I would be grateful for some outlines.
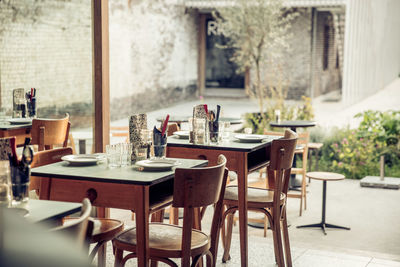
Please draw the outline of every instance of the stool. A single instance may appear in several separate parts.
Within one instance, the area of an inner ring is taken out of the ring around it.
[[[306,176],[312,179],[321,180],[323,181],[322,210],[322,218],[320,223],[305,225],[297,226],[297,228],[299,228],[320,227],[325,235],[326,235],[326,233],[325,229],[328,228],[334,228],[341,229],[350,230],[350,228],[326,223],[325,219],[326,211],[326,182],[329,181],[337,181],[345,179],[346,178],[342,175],[337,173],[325,172],[309,172],[305,174],[307,175]]]

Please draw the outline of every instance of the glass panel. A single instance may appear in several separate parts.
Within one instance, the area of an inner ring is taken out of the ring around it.
[[[86,140],[88,153],[91,151],[92,125],[93,112],[92,107],[92,50],[91,27],[91,1],[71,0],[73,1],[0,1],[0,69],[1,109],[3,115],[12,116],[13,104],[13,88],[23,88],[29,95],[32,87],[36,89],[37,118],[56,118],[63,117],[65,113],[70,113],[71,131],[77,147],[79,139]]]

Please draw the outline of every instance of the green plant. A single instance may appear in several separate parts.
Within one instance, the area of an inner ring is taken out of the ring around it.
[[[323,139],[324,146],[321,150],[320,165],[321,169],[329,171],[334,171],[342,173],[348,178],[353,178],[357,179],[362,178],[368,175],[379,176],[379,165],[380,155],[384,155],[386,167],[385,174],[387,176],[400,177],[400,154],[399,150],[400,124],[400,111],[391,111],[383,112],[370,110],[356,115],[356,117],[361,119],[359,127],[355,129],[346,128],[333,130],[331,134]]]

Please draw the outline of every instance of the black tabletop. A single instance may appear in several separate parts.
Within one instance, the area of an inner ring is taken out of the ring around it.
[[[225,141],[218,144],[216,143],[204,144],[197,144],[189,143],[189,139],[181,139],[175,136],[170,136],[172,137],[168,137],[167,146],[175,147],[198,148],[203,149],[222,150],[247,152],[251,152],[271,144],[272,140],[273,140],[281,137],[277,136],[265,136],[266,138],[260,142],[250,143],[245,143],[241,142],[233,136],[230,140]]]
[[[82,206],[82,203],[63,202],[57,201],[37,200],[31,199],[27,203],[21,204],[16,207],[15,212],[19,213],[22,212],[25,214],[24,210],[28,211],[24,217],[29,221],[35,223],[40,222],[51,221],[58,220],[64,217],[80,211]],[[13,211],[13,209],[10,210]]]
[[[183,122],[188,122],[188,119],[192,117],[190,116],[170,116],[169,121],[170,122],[174,122],[179,124]],[[244,121],[241,120],[243,119],[237,118],[221,117],[219,120],[223,122],[229,122],[233,125],[236,124],[240,124]],[[164,117],[158,117],[157,120],[159,122],[163,121],[166,118]]]
[[[32,125],[32,123],[22,124],[12,124],[7,121],[1,121],[0,124],[0,130],[11,130],[15,129],[30,128]]]
[[[316,122],[314,121],[310,121],[297,120],[293,121],[286,121],[274,122],[270,122],[270,126],[275,127],[288,127],[292,128],[303,127],[312,127],[316,126]]]
[[[31,176],[47,177],[82,180],[101,182],[138,185],[150,185],[159,183],[174,178],[174,169],[167,171],[140,171],[134,166],[130,166],[115,168],[109,168],[105,163],[89,166],[71,166],[66,162],[55,163],[31,169]],[[176,159],[178,163],[177,167],[188,168],[207,166],[208,160]]]

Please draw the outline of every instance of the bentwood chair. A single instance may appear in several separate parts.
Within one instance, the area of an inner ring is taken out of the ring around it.
[[[300,205],[299,216],[302,216],[303,204],[304,202],[304,211],[307,207],[307,201],[306,178],[307,166],[308,156],[309,132],[303,132],[298,134],[297,146],[294,154],[300,154],[302,158],[302,164],[300,168],[295,167],[291,169],[291,173],[295,175],[298,174],[302,176],[301,181],[300,192],[291,191],[286,195],[290,198],[300,198]]]
[[[33,168],[58,162],[61,161],[61,158],[66,155],[69,155],[73,153],[73,149],[70,147],[67,147],[63,148],[58,148],[49,150],[41,151],[35,153],[31,164],[31,168]],[[37,195],[39,195],[40,185],[40,183],[41,179],[37,177],[31,176],[29,189],[31,190],[35,190]]]
[[[149,223],[149,256],[151,260],[164,262],[170,266],[179,266],[170,258],[181,258],[181,267],[196,266],[206,254],[208,266],[215,266],[215,260],[217,252],[223,203],[223,199],[226,183],[228,171],[225,167],[226,159],[222,154],[218,158],[218,165],[210,167],[185,169],[179,167],[175,171],[173,201],[172,205],[176,208],[184,208],[183,226],[158,223]],[[136,257],[136,228],[131,228],[118,235],[113,241],[115,256],[115,266],[123,266],[128,259]],[[200,230],[192,229],[193,225],[199,222],[199,217],[196,217],[195,209],[207,206],[215,203],[214,212],[210,235],[208,235]],[[132,252],[123,258],[123,251]]]
[[[112,240],[117,234],[123,230],[124,224],[122,221],[113,219],[91,218],[93,222],[93,228],[92,235],[87,239],[88,243],[92,244],[96,244],[90,253],[90,260],[93,260],[99,249],[107,242]],[[73,152],[72,148],[68,147],[64,148],[58,148],[49,150],[41,151],[35,153],[31,165],[32,168],[54,163],[61,161],[61,157],[67,155],[71,155]],[[31,176],[30,190],[36,190],[37,194],[40,189],[40,184],[41,178]],[[68,217],[63,219],[63,225],[68,225],[71,223],[75,223],[79,218]]]
[[[286,215],[286,204],[288,185],[293,161],[294,151],[296,146],[297,134],[290,130],[286,130],[284,138],[273,140],[270,151],[271,159],[270,163],[267,169],[268,182],[271,189],[265,189],[250,187],[248,189],[248,210],[256,211],[264,213],[267,217],[273,233],[275,259],[278,266],[282,267],[285,265],[282,240],[282,233],[284,243],[286,260],[287,266],[292,266],[290,247]],[[227,235],[222,237],[224,246],[223,263],[230,259],[229,251],[231,243],[233,222],[233,215],[238,209],[238,186],[227,186],[224,199],[224,203],[227,209],[223,216],[223,223],[227,217],[227,231],[221,231]],[[223,230],[225,230],[225,225],[222,225]]]
[[[69,116],[67,113],[66,117],[61,119],[32,119],[32,128],[31,132],[32,138],[31,144],[38,145],[38,151],[52,149],[54,145],[62,145],[62,147],[67,147],[70,127]]]
[[[89,199],[85,198],[82,202],[82,206],[81,213],[80,217],[73,221],[72,220],[69,224],[65,224],[54,228],[50,231],[58,232],[70,238],[72,238],[76,241],[78,246],[85,249],[88,249],[88,245],[87,240],[91,236],[93,228],[93,222],[89,218],[91,211],[92,207]]]
[[[302,160],[302,164],[300,168],[294,167],[291,169],[291,173],[295,175],[298,174],[302,176],[300,190],[299,192],[291,191],[287,194],[287,198],[300,198],[300,203],[299,216],[302,216],[303,202],[305,211],[307,206],[306,197],[307,192],[306,189],[306,177],[308,157],[309,143],[309,132],[303,132],[298,134],[297,145],[295,151],[295,155],[297,154],[301,155]],[[264,134],[278,136],[283,136],[284,132],[276,132],[264,131]],[[260,170],[260,177],[262,176],[262,172]]]

